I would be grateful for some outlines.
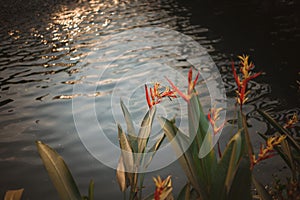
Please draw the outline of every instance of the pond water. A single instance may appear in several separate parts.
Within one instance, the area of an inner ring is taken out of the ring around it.
[[[230,69],[231,58],[236,60],[236,55],[249,53],[256,66],[255,71],[265,71],[264,75],[251,82],[250,87],[252,91],[249,103],[245,109],[249,117],[249,124],[252,130],[267,131],[267,126],[254,110],[260,108],[269,111],[275,119],[283,123],[294,113],[299,114],[299,86],[296,81],[300,79],[297,57],[300,33],[299,22],[299,3],[291,0],[287,1],[232,1],[224,3],[217,1],[175,1],[135,0],[48,1],[29,1],[25,4],[20,0],[13,3],[1,1],[0,10],[0,146],[0,197],[9,189],[25,188],[24,199],[58,199],[57,194],[40,160],[35,145],[35,140],[41,140],[48,144],[61,154],[69,166],[82,194],[86,194],[90,178],[95,180],[95,199],[121,199],[122,195],[115,179],[115,170],[98,161],[97,155],[104,154],[115,159],[115,154],[108,154],[109,150],[101,144],[101,139],[95,139],[98,132],[104,132],[113,145],[117,146],[116,130],[116,121],[124,126],[119,106],[119,97],[123,99],[132,112],[137,125],[147,108],[143,93],[143,84],[159,81],[165,84],[165,75],[184,85],[181,74],[185,74],[191,64],[204,73],[216,67],[221,74],[228,97],[228,118],[231,122],[233,98],[235,88]],[[153,191],[152,176],[157,175],[165,176],[172,173],[175,193],[180,189],[186,178],[176,162],[146,175],[150,177],[145,181],[146,193]],[[173,102],[167,102],[158,110],[158,114],[170,117],[181,114],[182,110],[175,109],[180,100]],[[261,174],[267,181],[271,173],[281,171],[287,174],[283,165],[273,160],[262,164],[262,168],[273,169],[268,175]],[[211,103],[204,98],[208,95],[209,88],[200,84],[205,106],[209,107]],[[205,58],[196,63],[189,62],[193,56]],[[208,69],[201,68],[201,62],[213,67]],[[292,130],[295,135],[299,134],[299,125]],[[92,150],[100,146],[100,150],[96,153]],[[91,111],[96,118],[91,119]],[[202,46],[197,46],[194,41]],[[212,78],[214,73],[210,71]]]

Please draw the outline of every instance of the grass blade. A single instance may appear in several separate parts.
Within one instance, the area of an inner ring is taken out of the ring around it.
[[[69,170],[62,157],[55,151],[47,145],[41,142],[42,141],[37,141],[36,143],[38,150],[38,151],[46,169],[59,195],[62,200],[80,200],[81,196],[76,184]]]

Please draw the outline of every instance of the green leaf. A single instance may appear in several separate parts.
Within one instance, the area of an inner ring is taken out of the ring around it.
[[[248,157],[249,156],[244,156],[241,161],[235,174],[234,179],[231,186],[230,187],[230,191],[227,199],[235,199],[252,200],[251,189],[251,180],[250,161]]]
[[[287,130],[278,123],[267,113],[266,112],[259,109],[257,111],[269,122],[272,126],[278,130],[281,134],[286,135],[289,142],[296,150],[296,151],[300,152],[300,146],[297,141],[293,138]]]
[[[130,144],[133,151],[133,152],[137,153],[138,151],[137,137],[133,123],[131,115],[128,110],[123,101],[121,99],[120,102],[122,110],[125,120],[127,128],[127,133]]]
[[[23,187],[22,189],[14,190],[10,190],[6,191],[5,195],[4,200],[20,200],[22,196],[22,194],[24,190]]]
[[[42,141],[37,141],[36,143],[38,151],[46,169],[59,195],[62,200],[80,200],[81,196],[76,184],[69,170],[62,157],[55,151],[47,145],[41,142]]]
[[[190,200],[190,192],[191,188],[189,183],[187,183],[182,189],[179,194],[177,200]]]
[[[241,147],[241,134],[242,133],[238,132],[232,138],[227,145],[221,158],[221,159],[218,164],[212,179],[212,188],[214,188],[214,192],[211,193],[212,197],[212,199],[225,199],[229,190],[230,190],[231,184],[234,178],[240,160],[243,152],[243,150]]]
[[[279,147],[275,148],[275,150],[278,149],[278,151],[281,157],[285,160],[285,157],[287,161],[286,162],[287,164],[290,168],[293,173],[294,178],[296,178],[294,172],[296,172],[297,169],[296,169],[294,157],[292,153],[291,149],[287,141],[285,140],[284,139],[281,143],[281,148]],[[281,150],[283,151],[280,151]]]
[[[188,113],[189,129],[190,137],[195,136],[196,136],[197,141],[198,145],[198,148],[199,150],[205,137],[206,136],[209,125],[205,114],[203,111],[202,105],[201,104],[197,95],[193,95],[191,99],[190,98],[190,103],[188,103]]]
[[[201,197],[207,196],[204,190],[205,187],[199,182],[198,177],[197,171],[195,166],[193,156],[189,148],[186,152],[184,147],[189,144],[188,143],[187,136],[180,131],[174,124],[174,123],[160,116],[159,121],[168,139],[172,145],[176,153],[179,158],[178,160],[182,168],[192,185],[197,191]]]
[[[123,114],[126,122],[127,128],[127,132],[129,135],[133,135],[136,136],[135,130],[132,119],[131,115],[128,110],[123,101],[121,99],[120,102]]]
[[[128,173],[126,173],[124,164],[123,159],[122,155],[121,157],[120,155],[119,161],[116,172],[116,177],[121,191],[123,192],[128,188],[130,180],[129,182],[129,180]]]
[[[122,152],[121,150],[121,154],[125,168],[125,171],[129,172],[133,172],[134,170],[134,160],[131,147],[127,137],[126,135],[119,124],[118,125],[118,132],[119,142]]]
[[[252,177],[252,181],[256,189],[256,190],[259,195],[261,199],[262,200],[270,200],[274,199],[272,197],[261,183],[257,181],[257,180],[254,176],[253,174]]]
[[[158,139],[155,143],[148,151],[145,158],[144,158],[146,162],[145,168],[147,168],[150,164],[158,149],[161,145],[165,137],[165,134],[162,134],[162,136],[158,138]]]
[[[145,151],[145,147],[146,148],[150,133],[151,133],[152,125],[156,110],[155,106],[147,112],[141,124],[141,126],[138,137],[138,151],[139,153],[143,153]]]
[[[247,125],[247,120],[245,115],[240,111],[238,111],[238,127],[239,131],[241,131],[242,148],[245,150],[245,153],[251,156],[253,155],[253,147],[250,138]]]
[[[240,138],[240,133],[238,133],[234,135],[233,140],[233,146],[230,158],[230,160],[227,173],[226,172],[225,186],[228,192],[231,187],[232,181],[234,180],[236,173],[237,170],[239,166],[239,163],[243,154],[242,143],[241,136]],[[250,169],[250,164],[249,167]]]
[[[208,187],[211,183],[211,178],[214,171],[214,167],[217,163],[217,160],[212,143],[211,133],[208,130],[209,125],[208,121],[204,112],[198,96],[197,95],[193,95],[188,104],[188,110],[189,132],[189,137],[194,139],[190,147],[190,151],[192,152],[194,163],[196,167],[198,174],[198,178]],[[195,94],[197,92],[194,90]]]

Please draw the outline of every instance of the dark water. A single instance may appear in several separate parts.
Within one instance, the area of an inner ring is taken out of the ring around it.
[[[26,3],[19,1],[10,2],[1,0],[0,9],[0,131],[0,165],[1,169],[0,196],[8,189],[25,188],[24,199],[58,199],[57,195],[40,161],[34,144],[35,140],[42,140],[54,148],[64,157],[80,187],[82,194],[86,194],[89,181],[92,177],[95,181],[95,199],[118,199],[122,197],[115,179],[115,171],[107,167],[92,157],[81,142],[76,129],[73,116],[80,113],[94,103],[98,106],[104,105],[109,108],[109,102],[105,101],[111,97],[114,80],[119,76],[105,76],[98,93],[90,89],[96,84],[93,76],[100,68],[84,61],[88,53],[97,47],[95,44],[119,33],[136,28],[159,27],[178,31],[189,36],[205,47],[220,70],[229,97],[233,96],[235,88],[230,70],[230,62],[239,54],[250,54],[257,67],[257,71],[263,70],[266,74],[251,82],[252,93],[249,104],[245,109],[250,117],[249,124],[256,130],[266,131],[267,126],[253,110],[260,108],[267,110],[282,124],[295,112],[299,115],[299,86],[297,82],[300,78],[297,58],[300,34],[299,21],[299,5],[297,1],[200,1],[156,1],[152,0],[112,1],[62,1],[42,2],[37,0]],[[178,191],[185,180],[179,166],[175,163],[165,168],[149,174],[146,183],[148,193],[154,189],[150,177],[158,174],[162,176],[173,174],[174,192]],[[274,172],[284,170],[281,165],[273,160],[270,164],[261,164]],[[82,122],[85,126],[88,134],[96,128],[87,120]],[[86,92],[74,93],[74,86],[88,86]],[[72,99],[78,99],[82,106],[72,107]],[[143,75],[131,73],[128,78],[139,77],[143,82]],[[115,130],[115,126],[106,126],[113,136]],[[181,71],[186,71],[186,63],[181,63],[179,67]],[[112,58],[115,52],[109,51],[107,57]],[[299,125],[291,131],[299,133]],[[132,109],[138,112],[137,106],[132,104]],[[97,112],[105,115],[105,110]],[[264,178],[269,176],[263,174],[258,170]],[[123,60],[117,60],[116,66]],[[229,98],[228,102],[232,104],[233,100]],[[232,110],[229,106],[229,118]],[[103,46],[103,51],[110,46]],[[103,59],[103,63],[111,61]],[[117,139],[111,136],[112,141]]]

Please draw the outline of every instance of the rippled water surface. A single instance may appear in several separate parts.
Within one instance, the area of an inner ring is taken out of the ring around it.
[[[46,2],[33,0],[25,3],[20,0],[12,2],[1,1],[0,26],[0,165],[1,172],[0,197],[7,189],[25,188],[24,199],[57,199],[58,197],[39,159],[34,141],[42,140],[57,150],[67,162],[83,194],[87,194],[89,179],[95,179],[96,199],[121,199],[122,195],[115,180],[115,171],[102,164],[89,153],[81,141],[81,135],[97,134],[97,128],[86,111],[95,108],[95,115],[113,145],[117,145],[115,121],[122,121],[118,100],[121,96],[135,116],[137,125],[147,107],[143,98],[143,85],[152,81],[165,81],[163,77],[168,75],[169,71],[176,70],[169,75],[177,80],[179,85],[185,83],[176,73],[185,73],[191,64],[186,58],[178,55],[198,55],[194,48],[178,48],[179,44],[178,37],[163,31],[157,33],[150,30],[172,30],[185,35],[202,45],[216,64],[222,76],[228,97],[228,105],[232,105],[235,88],[230,70],[230,62],[238,54],[249,53],[257,65],[256,69],[267,73],[249,85],[252,90],[249,105],[244,109],[250,117],[249,124],[257,130],[266,131],[267,126],[254,110],[260,108],[270,111],[273,117],[283,123],[295,112],[299,114],[299,87],[296,81],[300,79],[298,63],[296,61],[297,50],[292,50],[299,42],[299,16],[295,9],[300,6],[294,1],[279,1],[274,5],[270,2],[263,4],[254,1],[245,3],[230,3],[191,1],[184,2],[172,0],[162,1],[147,0],[63,1]],[[177,163],[173,164],[147,176],[164,175],[173,174],[175,194],[185,180]],[[165,102],[173,112],[167,114],[163,108],[157,113],[170,117],[177,114],[176,105],[181,102]],[[127,52],[126,44],[133,44],[128,41],[138,41],[143,38],[137,45],[145,45],[143,50]],[[145,182],[148,193],[154,189],[150,178]],[[132,38],[128,34],[135,30],[142,37]],[[99,144],[91,136],[88,141],[94,147]],[[203,96],[208,96],[207,88],[200,85]],[[80,135],[74,121],[74,117],[80,120],[76,124],[82,128]],[[282,165],[273,164],[274,171],[282,170]],[[228,115],[230,119],[233,108],[229,106]],[[206,108],[211,105],[203,97]],[[300,128],[296,127],[292,131],[296,135]],[[263,16],[262,22],[255,24]],[[139,30],[149,30],[144,34]],[[199,67],[200,72],[207,69]],[[244,15],[243,8],[248,15]],[[254,11],[250,9],[259,8]]]

